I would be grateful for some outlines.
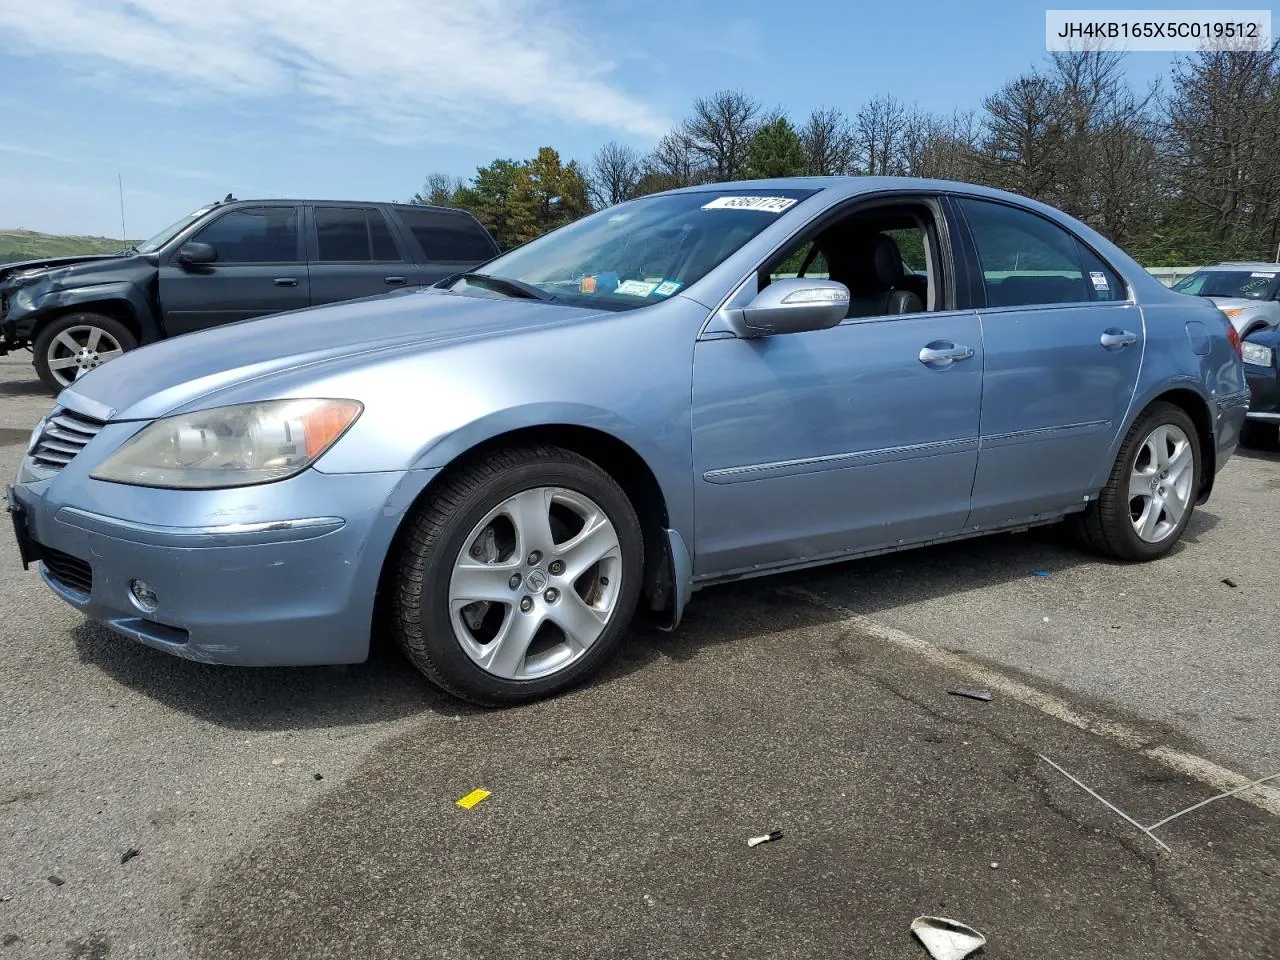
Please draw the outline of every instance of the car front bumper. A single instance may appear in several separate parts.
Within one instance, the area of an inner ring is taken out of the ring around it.
[[[1280,375],[1275,366],[1267,367],[1249,364],[1245,368],[1245,374],[1250,390],[1250,398],[1248,420],[1280,424]]]
[[[122,635],[178,656],[204,662],[254,666],[352,663],[367,658],[379,575],[401,517],[436,471],[326,475],[310,469],[290,480],[261,486],[218,491],[149,490],[82,479],[60,490],[60,477],[10,488],[9,497],[27,531],[45,583],[70,605]],[[178,525],[139,519],[204,512],[206,522]],[[84,488],[84,483],[107,488],[119,517],[102,511],[103,490]],[[135,597],[134,584],[140,582],[155,596],[154,606]],[[95,494],[77,502],[76,492]]]

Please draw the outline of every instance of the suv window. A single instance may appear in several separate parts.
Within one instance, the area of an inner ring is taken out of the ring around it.
[[[377,208],[337,207],[316,206],[314,213],[318,244],[318,262],[393,262],[402,260],[383,215]]]
[[[464,215],[434,210],[417,210],[397,208],[396,213],[413,235],[427,260],[450,262],[479,262],[491,259],[498,251],[489,237],[476,221]]]
[[[1230,269],[1215,268],[1198,271],[1174,285],[1175,291],[1197,296],[1240,298],[1263,300],[1280,298],[1280,264],[1274,270]]]
[[[1036,214],[998,203],[962,198],[959,202],[964,212],[982,269],[988,305],[993,307],[1123,300],[1127,294],[1119,277],[1070,233]]]
[[[217,263],[300,263],[298,247],[298,220],[296,207],[247,207],[231,211],[219,217],[194,235],[192,240],[211,244],[217,252]]]

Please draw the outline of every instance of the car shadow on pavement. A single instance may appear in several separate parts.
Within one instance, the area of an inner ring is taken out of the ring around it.
[[[1073,547],[1058,529],[1042,528],[1019,534],[987,537],[711,587],[694,595],[680,629],[669,634],[641,621],[624,641],[621,652],[589,685],[608,684],[641,670],[656,660],[689,661],[711,646],[834,622],[852,615],[872,616],[886,609],[1029,580],[1040,570],[1052,577],[1080,566],[1113,563]],[[222,727],[250,730],[284,730],[388,722],[428,711],[452,717],[482,712],[434,688],[383,638],[375,639],[372,657],[363,664],[329,667],[253,668],[215,666],[184,660],[119,637],[101,625],[84,622],[71,632],[80,660],[98,667],[125,686],[170,707]],[[1190,543],[1219,523],[1217,515],[1198,509],[1184,537]],[[829,604],[805,603],[803,593],[821,594]],[[1173,553],[1187,549],[1180,542]]]
[[[0,396],[48,396],[48,391],[40,380],[36,379],[33,372],[30,380],[6,380],[0,381]]]
[[[1236,450],[1235,456],[1247,459],[1276,463],[1280,463],[1280,444],[1268,448],[1239,446]]]
[[[116,635],[100,624],[85,621],[70,633],[80,661],[96,666],[124,686],[165,705],[221,727],[258,731],[292,730],[389,722],[431,710],[451,716],[468,714],[476,709],[453,699],[431,685],[394,651],[379,645],[366,663],[337,666],[258,668],[217,666],[185,660]]]

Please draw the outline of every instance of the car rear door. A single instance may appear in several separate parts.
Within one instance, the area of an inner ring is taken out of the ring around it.
[[[932,285],[943,295],[930,312],[851,318],[829,329],[743,340],[719,331],[704,335],[695,345],[692,419],[695,473],[695,576],[712,576],[808,561],[954,534],[964,528],[976,466],[983,364],[981,329],[976,312],[957,309],[946,278],[954,275],[946,234],[935,231],[932,246]],[[795,264],[809,264],[804,276],[824,276],[813,271],[814,258],[798,248],[779,252],[781,276],[794,275]],[[758,289],[754,276],[729,302],[743,306]]]
[[[302,243],[300,207],[290,204],[266,204],[232,208],[214,216],[187,240],[209,244],[215,249],[216,261],[208,264],[181,264],[174,250],[159,265],[159,294],[166,335],[172,336],[226,323],[309,306],[310,298],[307,270]]]
[[[995,524],[1056,512],[1081,503],[1095,477],[1101,473],[1133,397],[1146,343],[1140,306],[1131,301],[1122,278],[1091,249],[1063,227],[1026,208],[993,200],[959,197],[953,206],[962,223],[955,232],[964,239],[976,305],[981,318],[986,361],[982,403],[981,444],[969,526]]]
[[[476,220],[460,211],[435,207],[395,206],[390,211],[412,238],[416,247],[415,256],[421,282],[429,285],[456,273],[468,270],[491,259],[500,252],[492,238]]]
[[[415,283],[412,265],[393,233],[381,209],[372,205],[317,204],[308,209],[308,244],[311,303],[315,305],[383,294]]]

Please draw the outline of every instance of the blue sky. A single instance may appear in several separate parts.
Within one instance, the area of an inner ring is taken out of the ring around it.
[[[1000,0],[961,3],[807,2],[632,0],[220,0],[210,4],[174,0],[0,0],[0,228],[120,235],[116,174],[124,179],[128,233],[137,240],[192,209],[223,195],[405,200],[432,170],[464,175],[497,157],[526,158],[544,143],[585,162],[602,142],[615,138],[646,150],[697,96],[735,86],[800,118],[816,106],[839,106],[851,114],[870,96],[885,92],[935,111],[975,108],[1006,80],[1044,59],[1044,6]],[[1167,74],[1173,58],[1165,53],[1134,53],[1127,58],[1131,80],[1140,86]]]

